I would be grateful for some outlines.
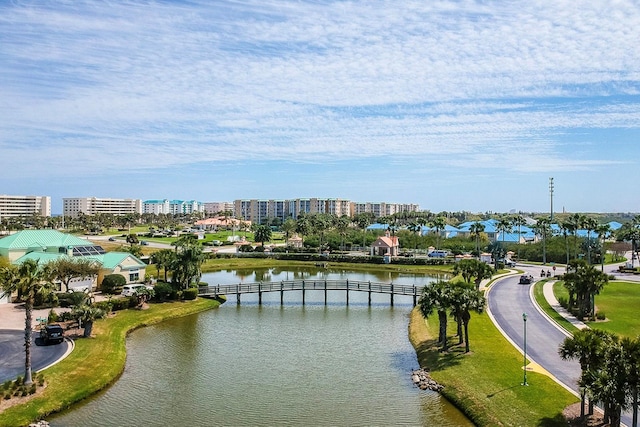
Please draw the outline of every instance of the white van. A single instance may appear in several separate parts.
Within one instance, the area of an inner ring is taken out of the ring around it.
[[[122,296],[132,296],[136,294],[138,290],[143,288],[152,289],[152,286],[148,286],[141,284],[131,284],[127,285],[124,285],[122,291]]]

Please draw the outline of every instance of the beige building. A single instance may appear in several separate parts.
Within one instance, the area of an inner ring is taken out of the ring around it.
[[[35,214],[45,217],[51,217],[51,198],[48,196],[26,196],[0,195],[0,219],[7,217],[29,216]]]
[[[100,213],[119,215],[124,215],[133,213],[142,214],[142,201],[139,199],[126,199],[104,198],[88,197],[90,198],[63,198],[63,215],[66,217],[75,217],[81,212],[87,215],[94,215]]]

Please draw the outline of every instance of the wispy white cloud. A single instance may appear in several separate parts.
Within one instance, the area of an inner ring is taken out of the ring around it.
[[[78,170],[95,171],[94,162],[129,169],[120,159],[134,156],[139,169],[186,166],[193,163],[267,159],[302,162],[389,157],[402,159],[426,156],[443,166],[459,168],[484,167],[512,170],[516,152],[523,171],[586,170],[620,162],[593,146],[584,159],[568,157],[572,144],[581,144],[575,130],[621,128],[640,130],[640,49],[640,4],[631,0],[611,2],[535,1],[524,2],[448,1],[367,1],[335,2],[247,0],[243,1],[139,2],[13,2],[0,5],[0,123],[0,168],[12,175],[24,175],[53,162],[60,166],[51,172],[63,174]],[[31,167],[15,161],[30,158]]]

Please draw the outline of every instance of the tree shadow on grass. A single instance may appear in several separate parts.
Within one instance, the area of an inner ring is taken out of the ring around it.
[[[560,413],[552,417],[545,417],[540,420],[537,425],[539,427],[555,427],[571,425],[567,421],[563,415]]]
[[[455,345],[450,346],[447,351],[441,351],[440,347],[437,340],[427,340],[420,343],[417,348],[416,351],[421,366],[431,371],[437,371],[445,369],[449,367],[459,365],[462,357],[465,357],[464,347],[459,347]]]

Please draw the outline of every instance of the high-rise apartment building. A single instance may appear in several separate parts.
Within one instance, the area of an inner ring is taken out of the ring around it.
[[[205,206],[203,203],[193,200],[189,201],[164,199],[162,200],[147,200],[142,203],[142,213],[157,214],[182,214],[203,213],[205,210]]]
[[[0,219],[6,217],[11,217],[28,216],[36,214],[46,217],[51,217],[51,198],[48,196],[42,196],[0,195]]]
[[[351,217],[358,213],[371,212],[377,217],[391,215],[395,213],[409,211],[414,212],[419,210],[419,206],[414,204],[374,203],[357,203],[344,199],[301,198],[286,200],[234,200],[234,213],[236,218],[260,224],[267,220],[278,219],[283,221],[289,218],[297,219],[302,214],[326,213],[338,216],[345,215]]]
[[[100,198],[91,197],[87,198],[63,198],[63,215],[67,217],[75,217],[81,212],[87,215],[94,215],[99,213],[103,213],[117,215],[124,215],[132,213],[142,214],[142,201],[139,199],[124,199]]]
[[[205,212],[209,215],[213,215],[220,212],[230,212],[233,216],[234,210],[234,202],[205,202],[204,205]]]

